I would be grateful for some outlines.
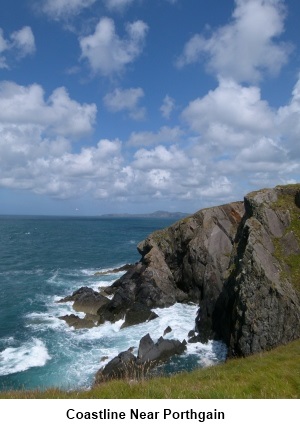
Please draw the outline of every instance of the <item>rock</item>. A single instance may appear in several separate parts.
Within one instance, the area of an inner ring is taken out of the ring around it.
[[[60,303],[69,302],[73,302],[73,307],[75,311],[82,312],[93,315],[97,315],[97,312],[101,307],[110,302],[110,300],[102,294],[95,291],[91,288],[86,287],[82,287],[77,290],[70,296],[68,296],[58,301]]]
[[[202,336],[198,334],[193,336],[188,339],[188,343],[196,343],[200,342],[201,343],[206,343],[205,338],[201,337]]]
[[[122,266],[114,269],[111,269],[94,273],[94,276],[101,276],[113,274],[118,273],[123,271],[127,271],[135,265],[133,264],[126,264]]]
[[[103,382],[112,379],[129,378],[135,378],[137,370],[136,363],[136,358],[130,351],[126,351],[120,353],[117,357],[113,358],[105,367],[100,369],[96,374],[95,380],[95,384],[99,384]]]
[[[168,340],[160,337],[156,344],[154,343],[149,334],[148,334],[141,339],[138,352],[138,363],[144,364],[145,363],[159,363],[168,360],[171,356],[176,355],[182,354],[186,349],[186,343],[183,343],[178,340]]]
[[[300,186],[292,186],[282,187],[250,193],[245,198],[245,204],[246,212],[236,240],[236,245],[231,257],[233,268],[231,274],[225,283],[212,316],[214,329],[218,337],[224,340],[229,347],[229,354],[244,356],[270,349],[300,337],[300,317],[299,268],[300,223],[298,217],[300,211],[295,201],[299,191]],[[197,329],[201,330],[201,320]]]
[[[147,307],[139,303],[135,303],[126,313],[125,316],[125,320],[120,329],[141,323],[148,322],[158,317],[158,315]]]
[[[140,305],[150,310],[159,307],[168,307],[177,302],[186,303],[192,302],[200,304],[194,326],[196,334],[188,340],[206,342],[210,339],[220,339],[228,345],[229,355],[246,356],[250,354],[260,352],[296,339],[300,336],[300,184],[275,187],[274,189],[265,189],[250,193],[242,201],[201,210],[167,228],[153,233],[137,246],[142,259],[105,291],[114,297],[97,310],[98,323],[109,321],[114,322],[127,316],[127,323],[138,323],[142,319],[134,309]],[[153,357],[158,345],[151,345]]]
[[[101,322],[118,320],[124,317],[125,313],[137,303],[142,304],[150,309],[160,307],[168,307],[177,302],[187,303],[192,302],[201,303],[202,315],[202,331],[206,332],[207,337],[212,335],[211,317],[217,299],[221,291],[226,277],[235,238],[241,219],[244,213],[244,204],[240,202],[203,210],[190,217],[181,220],[170,227],[160,231],[156,231],[137,246],[142,257],[140,262],[134,266],[111,286],[108,292],[115,293],[110,303],[101,308],[98,312]]]
[[[101,356],[100,362],[103,362],[107,360],[108,358],[108,356],[103,356],[102,358]]]
[[[190,330],[188,334],[188,338],[194,337],[195,335],[195,330]]]
[[[163,336],[164,336],[172,331],[172,329],[169,325],[164,331]]]
[[[80,312],[84,312],[90,314],[97,315],[98,310],[102,307],[110,302],[108,298],[104,296],[90,288],[85,288],[86,290],[79,294],[77,293],[74,300],[73,305],[74,310]]]
[[[87,319],[85,318],[81,319],[81,318],[73,314],[69,314],[71,315],[60,316],[59,319],[64,320],[70,327],[74,327],[76,329],[83,329],[95,327],[95,322],[92,320]]]
[[[148,374],[149,370],[154,368],[158,364],[167,360],[174,355],[182,354],[186,349],[186,342],[181,342],[177,340],[166,340],[161,337],[155,344],[148,333],[140,341],[137,357],[132,354],[132,348],[124,352],[122,352],[116,357],[109,361],[107,365],[96,373],[95,381],[95,385],[99,384],[108,380],[124,378],[127,379],[138,379],[143,378]]]

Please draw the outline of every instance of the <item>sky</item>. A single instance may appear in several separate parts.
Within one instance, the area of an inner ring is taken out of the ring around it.
[[[300,2],[292,0],[13,0],[0,0],[0,214],[97,215],[112,213],[146,213],[158,210],[194,212],[202,208],[239,200],[248,192],[267,187],[300,182],[300,36],[299,28]]]

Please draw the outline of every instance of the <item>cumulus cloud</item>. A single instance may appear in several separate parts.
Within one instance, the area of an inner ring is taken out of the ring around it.
[[[242,183],[261,187],[290,182],[299,180],[300,162],[299,140],[300,136],[300,114],[299,79],[294,88],[290,102],[276,110],[271,108],[269,104],[262,99],[258,86],[246,87],[229,80],[221,80],[218,87],[203,97],[191,101],[182,114],[191,132],[195,133],[191,153],[194,158],[201,159],[208,171],[212,168],[214,172],[227,178],[232,185],[238,190]]]
[[[8,39],[5,39],[2,29],[0,27],[0,68],[9,68],[9,63],[12,58],[19,60],[29,55],[33,55],[36,49],[34,34],[29,26],[25,26],[19,30],[11,33]]]
[[[36,84],[28,86],[22,86],[12,82],[0,82],[0,123],[4,124],[31,125],[43,127],[49,133],[55,134],[56,133],[66,137],[78,138],[91,132],[95,120],[97,109],[95,104],[81,104],[71,99],[65,88],[57,88],[46,101],[44,97],[44,92],[41,86]]]
[[[143,119],[145,116],[146,111],[145,108],[139,105],[140,99],[144,97],[144,92],[142,88],[132,88],[126,89],[116,88],[113,92],[106,94],[103,100],[106,107],[109,111],[113,112],[128,111],[130,117],[136,120]]]
[[[174,99],[168,95],[166,95],[160,108],[161,113],[162,115],[165,119],[169,119],[174,109],[176,104]]]
[[[156,133],[147,131],[141,132],[132,132],[127,143],[131,146],[151,146],[165,144],[175,143],[179,143],[184,132],[178,127],[171,128],[169,127],[163,127]]]
[[[65,19],[72,16],[79,14],[82,10],[94,4],[98,0],[42,0],[42,2],[36,3],[36,7],[52,19],[57,20]]]
[[[176,64],[180,67],[206,59],[210,71],[220,77],[233,79],[239,82],[255,82],[262,78],[262,73],[266,71],[272,74],[277,74],[287,61],[291,48],[288,44],[276,40],[284,31],[285,8],[283,0],[235,0],[235,9],[230,23],[214,31],[210,37],[199,34],[194,35],[186,44]]]
[[[133,132],[125,144],[117,139],[110,140],[102,138],[94,144],[86,145],[78,152],[72,148],[73,141],[91,131],[95,120],[96,106],[81,104],[71,98],[64,88],[57,88],[47,99],[40,85],[21,86],[11,82],[2,82],[0,86],[0,187],[26,189],[36,193],[49,195],[55,198],[67,198],[88,195],[111,201],[138,202],[161,200],[166,203],[183,201],[184,206],[198,208],[240,198],[248,190],[252,188],[299,181],[300,161],[299,141],[300,137],[300,76],[295,85],[289,103],[274,110],[264,99],[256,86],[243,86],[231,80],[222,79],[215,89],[203,97],[192,100],[182,113],[183,127],[162,127],[155,132],[151,131]],[[126,110],[135,103],[126,105],[121,97],[111,97],[111,108]]]
[[[231,80],[226,80],[222,79],[216,89],[210,92],[204,97],[193,100],[183,112],[183,117],[194,131],[202,133],[218,131],[221,137],[223,132],[229,128],[233,129],[237,132],[242,131],[248,131],[254,133],[262,133],[271,129],[274,121],[274,115],[270,107],[267,102],[261,99],[260,89],[256,86],[246,87],[240,85]]]
[[[21,30],[13,32],[11,35],[12,44],[12,48],[14,48],[18,51],[19,55],[21,58],[34,53],[36,48],[35,45],[35,39],[32,31],[30,27],[26,26],[21,29]]]
[[[110,76],[115,73],[120,73],[124,70],[126,66],[133,62],[142,52],[148,28],[147,24],[140,20],[131,23],[127,23],[126,28],[126,37],[120,38],[116,32],[114,21],[109,18],[105,17],[100,19],[93,34],[80,39],[81,54],[81,58],[87,60],[92,70],[95,74],[99,74],[103,76]]]

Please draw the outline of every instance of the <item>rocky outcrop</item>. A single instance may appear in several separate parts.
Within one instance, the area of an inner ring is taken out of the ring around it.
[[[129,379],[139,379],[145,377],[151,369],[175,355],[181,355],[186,349],[186,345],[185,341],[181,342],[178,340],[167,340],[160,337],[155,344],[149,334],[146,334],[140,341],[137,357],[134,355],[131,350],[124,351],[110,361],[96,373],[95,384],[98,384],[107,380],[124,378]]]
[[[163,307],[170,306],[177,302],[201,302],[202,314],[209,321],[214,308],[216,297],[220,294],[225,279],[235,238],[244,210],[244,204],[240,202],[199,211],[194,215],[180,221],[167,229],[155,232],[137,246],[142,257],[141,261],[134,266],[110,287],[104,291],[114,296],[109,303],[98,310],[100,324],[107,320],[113,322],[123,318],[128,311],[138,304],[148,308]],[[205,323],[210,334],[211,332],[210,323]]]
[[[245,197],[245,204],[246,212],[241,224],[235,247],[232,253],[230,266],[231,272],[216,303],[212,319],[214,332],[228,344],[230,355],[247,355],[259,352],[293,340],[300,337],[300,206],[299,202],[300,186],[297,185],[264,190],[252,193]],[[198,324],[198,330],[201,330],[201,319]]]
[[[111,287],[110,292],[115,295],[108,305],[101,308],[97,313],[105,320],[110,320],[110,315],[118,317],[135,303],[141,303],[149,308],[169,306],[177,302],[198,302],[200,307],[196,321],[196,333],[189,341],[205,341],[210,338],[222,339],[228,346],[230,355],[247,355],[265,350],[300,337],[300,185],[293,185],[254,192],[246,196],[244,201],[201,210],[163,230],[155,232],[137,246],[142,257],[140,262],[129,271]]]
[[[97,323],[114,322],[124,318],[130,320],[130,324],[149,319],[149,310],[158,307],[166,307],[178,302],[186,303],[195,302],[200,305],[194,328],[196,332],[191,335],[189,342],[206,341],[210,338],[222,339],[228,346],[230,355],[247,355],[265,350],[300,337],[300,185],[289,185],[259,191],[248,194],[243,201],[205,209],[177,222],[170,227],[153,233],[137,246],[142,259],[127,271],[124,275],[104,291],[113,298],[100,306],[96,312]],[[135,308],[141,310],[141,316],[137,316]]]

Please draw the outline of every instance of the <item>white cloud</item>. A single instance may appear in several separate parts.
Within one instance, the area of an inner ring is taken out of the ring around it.
[[[241,195],[254,187],[272,186],[300,180],[300,148],[299,144],[300,134],[300,89],[300,77],[294,88],[291,100],[288,104],[276,110],[271,108],[267,102],[262,99],[259,88],[254,86],[248,87],[240,85],[232,81],[221,79],[218,87],[203,97],[190,102],[183,112],[182,116],[195,136],[191,139],[190,150],[190,158],[199,160],[205,167],[209,178],[216,184],[216,176],[224,176],[230,183],[229,187],[232,191],[232,197],[238,189]],[[197,186],[198,192],[201,188],[199,179],[194,182],[189,179],[187,183],[190,187]],[[205,198],[205,191],[201,194]],[[214,186],[209,187],[213,190]]]
[[[230,23],[214,31],[211,36],[207,38],[200,34],[196,34],[187,42],[181,55],[177,61],[177,66],[182,67],[188,64],[200,61],[204,58],[208,58],[208,69],[219,77],[231,78],[239,82],[254,82],[260,79],[265,71],[276,75],[287,61],[291,48],[288,44],[277,42],[276,38],[282,34],[284,30],[285,13],[283,0],[235,0],[236,6]]]
[[[222,136],[223,132],[229,129],[235,130],[235,133],[243,132],[260,133],[267,132],[272,129],[274,119],[274,115],[267,102],[261,99],[260,90],[258,87],[244,87],[230,80],[221,80],[218,87],[202,98],[199,98],[189,103],[188,107],[183,112],[183,117],[194,131],[202,133],[213,133],[214,131]]]
[[[58,20],[65,19],[72,16],[79,14],[82,10],[94,4],[98,0],[42,0],[42,2],[36,3],[37,8],[54,20]]]
[[[95,104],[80,104],[70,98],[65,88],[57,88],[46,101],[44,98],[44,92],[41,86],[35,84],[25,87],[12,82],[0,82],[0,123],[6,124],[25,125],[32,125],[42,127],[49,133],[55,134],[59,134],[63,136],[77,138],[91,132],[95,120],[97,109]]]
[[[2,29],[0,27],[0,68],[9,68],[9,64],[12,58],[20,60],[25,57],[34,53],[36,48],[35,45],[35,39],[32,31],[29,26],[25,26],[19,30],[14,32],[10,34],[9,39],[5,39]]]
[[[80,39],[80,45],[82,53],[81,58],[87,60],[93,72],[105,76],[110,76],[115,73],[119,73],[123,71],[125,67],[134,61],[141,53],[143,48],[146,35],[148,28],[147,24],[140,20],[126,25],[126,35],[123,39],[117,35],[114,22],[111,18],[100,18],[100,20],[96,27],[94,34],[84,37]]]
[[[300,137],[300,75],[299,73],[298,80],[295,85],[292,93],[292,97],[290,101],[287,105],[280,108],[278,112],[278,126],[281,131],[282,135],[282,139],[285,145],[287,145],[293,156],[298,157],[300,156],[300,143],[299,145]]]
[[[64,88],[57,88],[46,100],[43,88],[38,85],[21,86],[11,82],[2,82],[0,88],[0,187],[26,189],[36,193],[49,195],[55,198],[66,198],[91,195],[96,198],[123,202],[143,202],[161,200],[166,205],[174,201],[186,208],[191,207],[198,208],[240,198],[250,189],[299,181],[300,161],[299,141],[300,137],[300,76],[288,104],[276,110],[271,108],[262,98],[259,89],[255,86],[246,87],[229,80],[221,80],[218,87],[206,95],[191,102],[182,113],[187,126],[184,130],[179,127],[163,127],[154,132],[133,132],[125,146],[120,140],[101,139],[94,145],[86,145],[79,151],[72,149],[72,141],[92,130],[96,113],[96,106],[81,104],[70,98]],[[112,107],[128,109],[133,105],[115,97]]]
[[[144,107],[139,106],[140,99],[144,97],[144,92],[142,88],[132,88],[126,89],[116,88],[113,92],[106,94],[103,100],[106,107],[109,111],[113,112],[128,111],[131,118],[136,120],[143,119],[146,112]]]
[[[163,127],[156,133],[147,131],[141,132],[132,132],[127,143],[131,146],[151,146],[165,144],[175,143],[179,143],[184,132],[178,127],[171,128],[169,127]]]
[[[28,55],[30,55],[34,53],[36,48],[35,45],[35,39],[32,31],[30,27],[26,26],[21,29],[21,30],[13,32],[11,35],[12,45],[13,48],[17,49],[19,57],[22,58]]]
[[[188,158],[184,151],[179,149],[178,147],[174,145],[169,148],[160,145],[150,150],[144,149],[140,149],[135,153],[134,157],[135,159],[132,165],[139,170],[143,170],[142,171],[155,169],[157,168],[169,170],[175,170],[188,167],[190,163]]]
[[[176,104],[174,99],[168,95],[166,95],[160,108],[162,115],[165,119],[169,119],[174,109]]]
[[[108,8],[114,10],[121,10],[125,8],[125,7],[130,5],[136,0],[105,0],[105,3]]]

